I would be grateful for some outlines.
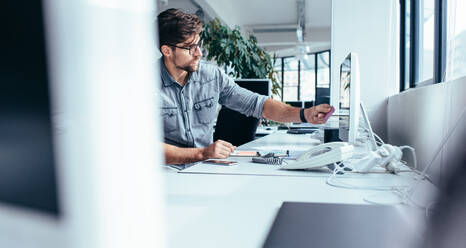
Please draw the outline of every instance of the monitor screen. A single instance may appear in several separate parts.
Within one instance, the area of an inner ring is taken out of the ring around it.
[[[351,78],[351,57],[352,56],[348,55],[343,62],[340,67],[340,85],[339,108],[339,138],[343,141],[348,142],[349,135],[350,111],[350,100]]]
[[[267,96],[270,96],[271,89],[270,86],[270,80],[266,79],[235,79],[235,82],[241,87],[249,90],[256,93]]]
[[[314,102],[312,101],[304,101],[304,108],[309,108],[313,106],[314,106]]]
[[[59,214],[59,207],[57,193],[56,171],[54,159],[48,77],[42,7],[41,1],[32,1],[25,7],[14,1],[8,1],[2,4],[2,15],[0,15],[0,31],[2,35],[0,42],[0,180],[0,204],[4,204],[31,209],[56,216]]]
[[[340,111],[344,114],[348,113],[349,115],[350,103],[350,97],[351,75],[351,57],[348,56],[341,65],[340,68],[340,92],[339,105]]]
[[[303,106],[303,102],[301,101],[285,101],[285,103],[291,106],[296,107],[302,108]]]

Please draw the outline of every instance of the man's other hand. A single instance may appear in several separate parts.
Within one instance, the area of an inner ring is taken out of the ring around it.
[[[331,106],[328,104],[321,104],[316,106],[308,108],[304,110],[304,114],[307,121],[308,122],[314,124],[321,124],[325,123],[324,118],[326,113],[327,113],[331,110]]]
[[[236,149],[236,146],[234,146],[230,143],[222,140],[218,140],[213,143],[207,147],[204,148],[203,153],[203,157],[204,159],[219,158],[221,159],[228,158],[232,152]]]

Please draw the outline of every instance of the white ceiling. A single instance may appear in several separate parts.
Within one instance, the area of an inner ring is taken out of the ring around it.
[[[208,17],[218,17],[225,23],[231,27],[240,26],[244,33],[253,33],[258,39],[259,45],[263,46],[268,51],[277,53],[282,56],[291,55],[295,52],[295,48],[298,41],[296,31],[289,28],[298,27],[298,17],[297,0],[169,0],[167,5],[161,4],[161,0],[158,0],[160,11],[170,7],[180,8],[193,13],[200,7]],[[311,51],[325,50],[330,48],[331,4],[331,0],[305,0],[305,31],[304,42],[309,46]],[[264,28],[269,30],[266,32],[254,33],[252,29]],[[277,32],[277,28],[284,28],[288,28],[288,32]]]
[[[267,24],[297,24],[297,0],[211,0],[195,0],[195,2],[206,2],[213,7],[215,11],[222,14],[225,19],[233,20],[237,21],[234,24],[242,26],[248,25]],[[331,0],[306,0],[306,26],[319,27],[330,27],[331,20],[330,16]]]

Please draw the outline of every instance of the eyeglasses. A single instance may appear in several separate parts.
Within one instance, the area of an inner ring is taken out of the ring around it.
[[[194,44],[187,47],[178,46],[174,44],[167,44],[167,45],[178,48],[183,49],[189,50],[189,54],[192,55],[196,52],[197,48],[198,48],[202,47],[203,41],[201,40],[196,44]]]

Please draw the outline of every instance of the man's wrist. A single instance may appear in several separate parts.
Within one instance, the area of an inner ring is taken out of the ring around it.
[[[197,150],[196,160],[201,161],[206,159],[206,157],[204,153],[205,153],[205,149],[207,148],[198,148]]]
[[[306,109],[302,108],[300,111],[300,119],[302,123],[307,123],[307,121],[305,117],[304,110]]]

